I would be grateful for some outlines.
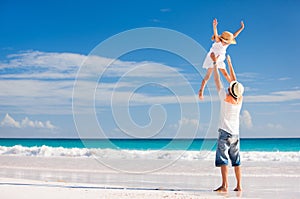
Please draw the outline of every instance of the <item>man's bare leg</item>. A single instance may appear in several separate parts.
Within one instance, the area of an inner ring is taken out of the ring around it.
[[[237,185],[235,189],[233,190],[236,191],[242,191],[241,180],[241,170],[240,166],[236,166],[234,167],[236,179],[237,181]]]
[[[227,192],[228,190],[228,166],[226,165],[224,165],[220,167],[221,169],[222,181],[222,185],[218,188],[213,191],[222,192]]]

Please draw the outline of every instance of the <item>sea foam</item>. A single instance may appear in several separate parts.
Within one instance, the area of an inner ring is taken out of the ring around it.
[[[191,161],[194,160],[214,160],[215,155],[215,151],[194,151],[172,150],[126,150],[104,149],[100,149],[94,148],[90,149],[84,148],[74,148],[52,147],[46,146],[36,147],[25,147],[20,145],[16,145],[11,147],[0,146],[0,155],[13,156],[26,156],[49,157],[84,157],[88,158],[93,157],[101,158],[118,159],[142,159],[173,160],[178,159]],[[266,152],[249,151],[245,152],[241,152],[241,157],[243,161],[270,161],[291,162],[300,161],[300,152],[279,152],[281,151],[273,152]]]

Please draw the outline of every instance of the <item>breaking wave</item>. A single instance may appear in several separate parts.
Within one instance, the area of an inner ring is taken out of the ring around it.
[[[124,150],[106,149],[102,149],[74,148],[52,147],[47,146],[33,147],[25,147],[20,145],[16,145],[11,147],[0,146],[0,155],[13,156],[26,156],[49,157],[85,157],[87,158],[92,157],[114,159],[154,159],[161,160],[166,159],[170,160],[175,159],[179,159],[192,161],[193,160],[214,160],[215,155],[215,151],[197,151],[163,150]],[[279,152],[281,151],[273,152],[266,152],[248,151],[246,152],[241,152],[241,158],[245,161],[280,161],[284,162],[295,161],[300,161],[300,152]]]

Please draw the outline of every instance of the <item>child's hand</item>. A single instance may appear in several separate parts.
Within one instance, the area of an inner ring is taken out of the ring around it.
[[[244,23],[245,22],[241,21],[241,28],[244,29]]]
[[[218,23],[216,17],[213,21],[213,26],[216,27]]]
[[[198,96],[200,100],[204,100],[203,91],[204,90],[199,90]]]

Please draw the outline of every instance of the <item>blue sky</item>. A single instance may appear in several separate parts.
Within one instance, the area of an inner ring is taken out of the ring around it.
[[[239,28],[241,19],[245,24],[245,29],[237,39],[237,45],[230,46],[227,51],[231,56],[238,78],[246,87],[244,104],[241,114],[241,137],[300,137],[298,124],[300,113],[300,69],[298,60],[300,39],[297,35],[300,30],[300,14],[298,10],[300,2],[296,0],[260,1],[173,1],[169,0],[143,1],[12,1],[0,1],[0,91],[0,137],[78,137],[73,118],[72,105],[72,94],[77,73],[82,65],[87,64],[86,60],[92,61],[94,68],[89,72],[97,72],[97,66],[112,60],[101,55],[89,56],[91,52],[95,52],[102,42],[122,32],[138,28],[151,27],[166,28],[181,33],[194,40],[208,51],[212,43],[210,39],[212,32],[212,20],[217,17],[219,34],[225,30],[234,31]],[[212,99],[210,89],[205,89],[205,102],[197,102],[196,111],[192,94],[182,86],[174,73],[183,75],[196,94],[202,79],[197,70],[204,71],[199,65],[202,58],[193,66],[182,58],[169,52],[152,49],[146,49],[127,53],[117,58],[101,78],[95,93],[95,116],[107,137],[174,137],[179,127],[184,129],[189,137],[189,131],[196,128],[196,137],[213,137],[217,134],[206,135],[206,131],[209,125],[216,126],[211,120],[212,101],[217,104],[212,91]],[[85,114],[88,105],[83,104],[78,115],[85,122],[78,127],[92,133],[97,131],[91,123],[90,115]],[[115,95],[116,111],[130,112],[132,121],[118,120],[121,115],[113,115],[111,95]],[[175,85],[183,103],[175,103],[173,89]],[[124,100],[131,92],[128,111]],[[191,113],[183,116],[181,106],[185,107]],[[98,78],[84,82],[95,84]],[[145,80],[154,83],[142,85]],[[151,121],[158,124],[152,128]],[[134,125],[139,127],[135,133]],[[132,69],[138,69],[131,74]]]

